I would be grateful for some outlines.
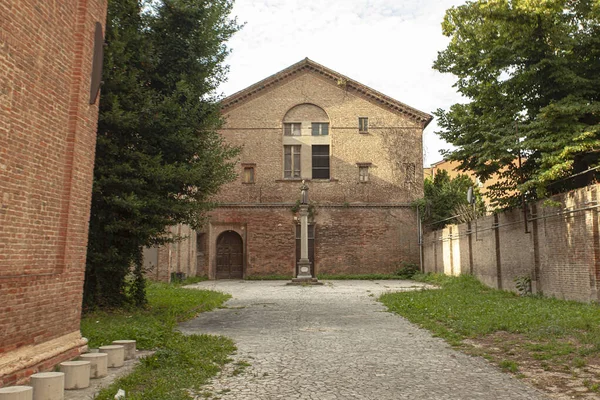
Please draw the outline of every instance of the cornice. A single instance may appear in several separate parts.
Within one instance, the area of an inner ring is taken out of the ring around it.
[[[222,112],[226,112],[231,109],[244,103],[256,94],[269,89],[293,78],[304,72],[313,72],[330,81],[339,86],[343,86],[347,89],[368,100],[393,111],[402,114],[418,123],[424,128],[430,123],[433,118],[430,114],[420,111],[356,81],[309,59],[307,58],[289,67],[223,99],[221,103]]]

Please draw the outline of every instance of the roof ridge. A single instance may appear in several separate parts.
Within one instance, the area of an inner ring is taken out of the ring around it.
[[[430,114],[426,113],[390,97],[355,80],[328,68],[306,57],[300,61],[276,73],[269,76],[264,79],[221,100],[221,106],[223,110],[234,106],[256,93],[261,91],[297,73],[306,69],[311,69],[333,80],[336,80],[338,84],[343,84],[349,86],[363,96],[382,105],[405,114],[423,124],[424,129],[433,118]]]

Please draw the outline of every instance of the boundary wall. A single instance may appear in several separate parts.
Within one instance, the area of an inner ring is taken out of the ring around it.
[[[488,286],[505,290],[516,291],[515,278],[530,277],[532,284],[532,292],[563,299],[590,302],[600,302],[600,246],[599,221],[600,203],[598,197],[600,185],[592,185],[553,197],[552,201],[561,206],[550,206],[541,201],[529,205],[526,210],[516,209],[480,218],[469,223],[448,226],[441,230],[424,233],[422,246],[424,271],[442,273],[450,275],[472,274]]]

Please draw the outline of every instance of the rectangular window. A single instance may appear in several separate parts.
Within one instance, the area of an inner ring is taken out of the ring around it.
[[[300,136],[301,134],[301,124],[299,123],[285,123],[284,126],[284,136]]]
[[[359,181],[362,182],[368,182],[369,180],[369,167],[367,166],[359,166]]]
[[[243,171],[243,183],[255,183],[255,175],[254,166],[244,166]]]
[[[359,117],[359,133],[368,133],[368,118],[366,117]]]
[[[300,155],[301,145],[284,145],[284,178],[300,178]]]
[[[330,166],[329,145],[312,145],[312,179],[330,179]]]
[[[312,123],[312,136],[327,136],[329,132],[329,124],[327,123]]]

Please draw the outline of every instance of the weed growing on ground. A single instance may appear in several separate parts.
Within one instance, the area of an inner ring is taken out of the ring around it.
[[[232,373],[233,376],[236,376],[244,372],[245,369],[251,365],[251,364],[243,360],[242,360],[235,363],[235,367]]]
[[[502,360],[499,364],[499,365],[503,370],[513,372],[511,373],[516,373],[518,370],[518,365],[516,362],[509,360]]]
[[[143,359],[130,375],[120,379],[99,393],[97,399],[104,400],[113,399],[117,389],[122,388],[127,392],[127,399],[136,400],[146,399],[177,400],[189,399],[188,390],[200,390],[200,386],[219,371],[221,366],[229,360],[228,355],[235,350],[232,340],[223,337],[206,335],[184,335],[175,330],[177,323],[193,318],[200,312],[211,310],[219,306],[231,296],[211,291],[188,289],[175,285],[152,283],[147,287],[148,306],[144,309],[115,310],[111,312],[95,312],[85,315],[82,321],[81,328],[83,335],[89,339],[90,348],[108,344],[117,339],[136,339],[138,349],[156,349],[154,354]]]

